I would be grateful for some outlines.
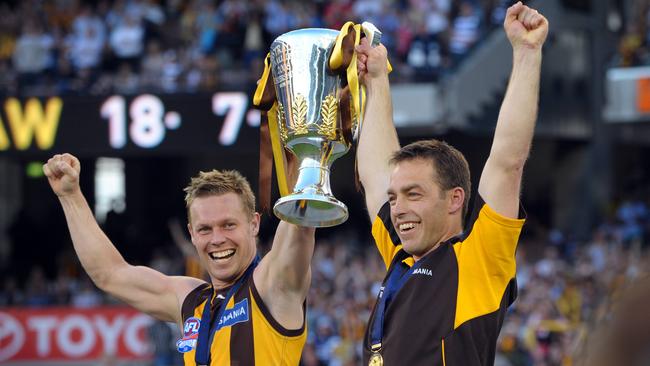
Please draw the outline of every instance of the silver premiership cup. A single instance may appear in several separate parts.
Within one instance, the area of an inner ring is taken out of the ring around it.
[[[343,135],[339,102],[341,91],[341,78],[328,71],[328,59],[339,31],[313,28],[297,30],[281,35],[272,43],[270,51],[271,68],[278,104],[277,120],[283,145],[296,155],[299,166],[298,177],[292,193],[281,198],[274,204],[274,212],[280,219],[303,226],[318,227],[327,227],[340,224],[348,218],[347,206],[332,195],[329,178],[331,164],[348,151],[351,143]]]

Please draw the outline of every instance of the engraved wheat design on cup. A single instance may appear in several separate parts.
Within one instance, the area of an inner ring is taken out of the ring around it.
[[[321,115],[322,121],[318,128],[318,133],[323,136],[327,137],[328,140],[335,140],[336,136],[336,125],[338,110],[338,105],[336,97],[332,95],[328,95],[325,99],[321,106]]]
[[[307,134],[308,130],[306,121],[307,109],[307,105],[305,97],[300,94],[297,94],[292,104],[292,124],[293,134],[298,135]]]

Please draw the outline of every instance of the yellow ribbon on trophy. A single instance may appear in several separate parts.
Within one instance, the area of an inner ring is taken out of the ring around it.
[[[289,182],[287,173],[290,169],[290,158],[282,145],[277,116],[277,111],[278,105],[273,83],[269,82],[271,78],[270,61],[270,54],[267,55],[264,62],[264,70],[257,87],[253,99],[253,103],[255,107],[261,110],[262,117],[260,127],[260,157],[259,190],[260,205],[262,212],[270,207],[270,182],[272,174],[272,165],[270,162],[271,158],[274,162],[279,191],[281,196],[289,195]],[[270,152],[268,148],[269,142],[271,147]]]
[[[356,24],[351,21],[347,21],[342,27],[336,39],[329,61],[329,69],[336,73],[342,73],[345,68],[345,75],[352,101],[353,117],[360,125],[363,120],[363,113],[365,109],[366,95],[365,86],[359,84],[357,65],[357,55],[355,49],[360,42],[363,31],[361,24]],[[387,65],[389,73],[392,71],[392,66],[388,60]]]
[[[329,62],[329,67],[331,71],[342,75],[347,83],[347,87],[342,94],[341,99],[341,104],[349,104],[350,113],[350,121],[345,121],[345,110],[342,115],[344,130],[348,130],[352,127],[353,132],[349,134],[350,142],[359,135],[363,122],[366,99],[366,93],[365,86],[360,85],[358,77],[356,47],[360,42],[362,32],[377,30],[372,24],[368,29],[364,28],[366,24],[355,24],[350,21],[344,24],[339,33],[336,39]],[[363,188],[359,180],[357,162],[355,157],[355,186],[358,191],[362,191]],[[374,39],[376,35],[364,34],[366,36],[376,41],[380,39]],[[389,61],[387,61],[388,72],[392,72],[392,67]],[[375,43],[371,41],[371,46]],[[347,102],[351,99],[352,103]],[[352,144],[353,148],[357,145]]]

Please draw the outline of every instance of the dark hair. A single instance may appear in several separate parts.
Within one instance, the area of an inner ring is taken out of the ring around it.
[[[394,153],[390,161],[391,164],[397,164],[404,161],[408,161],[418,159],[422,159],[431,162],[434,170],[434,178],[443,191],[446,191],[456,187],[460,187],[464,190],[465,194],[463,205],[462,218],[464,218],[468,210],[468,206],[470,195],[471,181],[469,167],[464,155],[459,151],[445,142],[433,139],[414,142],[403,147]]]

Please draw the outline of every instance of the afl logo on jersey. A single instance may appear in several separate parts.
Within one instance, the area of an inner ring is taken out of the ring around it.
[[[186,320],[183,327],[183,337],[177,341],[176,345],[179,352],[184,353],[188,352],[195,348],[196,346],[200,324],[200,319],[195,317],[191,317]]]

